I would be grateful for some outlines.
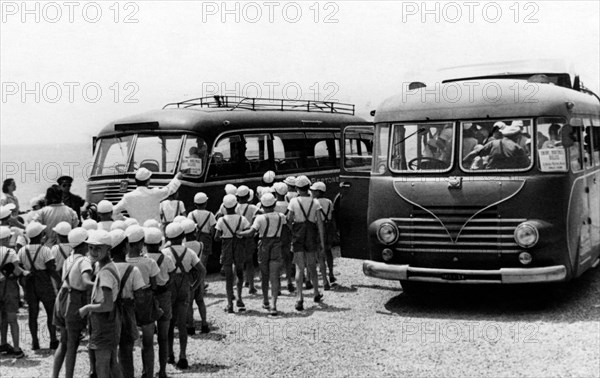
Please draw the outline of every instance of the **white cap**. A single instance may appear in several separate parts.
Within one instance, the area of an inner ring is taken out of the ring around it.
[[[288,192],[288,187],[285,183],[281,182],[277,182],[279,183],[275,183],[274,186],[275,192],[279,194],[280,195],[286,195]]]
[[[201,192],[198,192],[194,197],[194,203],[197,204],[203,204],[207,202],[208,198],[208,197],[205,193]]]
[[[263,176],[263,182],[267,184],[269,184],[273,183],[276,175],[274,174],[276,173],[270,170],[266,172],[265,172]]]
[[[110,231],[117,229],[125,230],[127,227],[124,221],[120,220],[117,220],[112,223],[110,227]]]
[[[506,124],[504,122],[500,121],[499,121],[495,123],[494,123],[493,127],[497,127],[501,130],[506,127]]]
[[[303,187],[309,186],[311,183],[307,176],[306,176],[303,175],[296,178],[296,187],[302,188]]]
[[[284,181],[285,184],[288,185],[292,186],[296,186],[296,178],[293,176],[288,176]]]
[[[95,220],[91,219],[87,219],[82,222],[82,227],[89,231],[92,230],[97,230],[98,228],[97,222]]]
[[[270,193],[266,193],[264,194],[263,194],[260,201],[263,207],[270,207],[274,205],[276,201],[275,197]]]
[[[12,211],[15,207],[15,205],[11,203],[0,207],[0,219],[3,219],[9,217],[12,212]]]
[[[149,219],[145,221],[143,225],[144,228],[153,228],[160,229],[160,224],[157,220],[153,219]]]
[[[171,223],[166,227],[165,234],[168,239],[172,239],[176,238],[184,233],[184,229],[180,223]]]
[[[250,193],[250,189],[246,186],[244,185],[242,185],[238,187],[236,192],[236,196],[241,197],[243,197],[249,194]]]
[[[132,225],[126,229],[125,233],[128,239],[129,244],[130,243],[135,243],[140,241],[144,239],[145,235],[143,227],[142,227],[138,225]]]
[[[311,185],[310,190],[326,192],[326,184],[320,181],[316,181]]]
[[[52,230],[58,234],[65,236],[68,236],[72,228],[70,224],[67,222],[61,222],[57,224]]]
[[[88,234],[87,230],[81,227],[78,227],[71,230],[68,235],[68,240],[70,244],[74,247],[78,246],[79,245],[84,242],[88,238]]]
[[[238,204],[236,195],[229,194],[225,196],[224,195],[223,202],[224,207],[228,209],[233,208]]]
[[[0,226],[0,240],[3,239],[7,239],[5,238],[11,237],[12,233],[9,226]]]
[[[516,127],[523,128],[524,125],[522,120],[514,120],[513,122],[512,120],[511,126]]]
[[[253,201],[254,197],[254,190],[250,189],[249,189],[249,197],[248,201],[251,202]]]
[[[184,234],[188,234],[195,231],[196,229],[196,225],[194,221],[188,218],[184,220],[180,223],[184,230]]]
[[[188,219],[187,217],[180,215],[176,216],[173,220],[173,223],[180,223],[186,220],[187,219]]]
[[[144,239],[145,244],[161,244],[163,235],[160,229],[152,227],[150,228],[145,228],[144,230],[145,234]]]
[[[226,184],[225,189],[226,194],[230,194],[235,195],[237,191],[237,187],[232,184]]]
[[[125,229],[133,225],[139,225],[139,222],[134,218],[128,218],[124,220],[125,228]]]
[[[36,237],[42,233],[46,228],[46,226],[34,221],[34,222],[29,223],[26,228],[26,236],[30,238]]]
[[[145,181],[149,180],[152,175],[152,172],[147,169],[142,167],[137,170],[135,175],[135,179],[139,181]]]
[[[88,232],[88,238],[86,241],[87,244],[94,245],[104,245],[112,247],[112,240],[111,236],[108,231],[102,230],[92,230]]]
[[[98,213],[112,213],[113,211],[113,206],[111,202],[106,200],[103,200],[98,203],[97,208]]]
[[[109,232],[109,234],[111,242],[111,248],[113,248],[117,246],[123,242],[127,237],[126,232],[120,229],[116,229]]]

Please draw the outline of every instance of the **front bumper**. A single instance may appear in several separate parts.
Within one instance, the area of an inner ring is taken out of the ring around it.
[[[567,271],[566,267],[562,265],[534,268],[503,268],[496,270],[471,270],[426,268],[412,267],[408,265],[392,265],[368,260],[363,263],[363,271],[366,276],[383,279],[392,280],[401,280],[444,283],[461,284],[482,284],[486,283],[505,284],[536,283],[565,281],[567,275]]]

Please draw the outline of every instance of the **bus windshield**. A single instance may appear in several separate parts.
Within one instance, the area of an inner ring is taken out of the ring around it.
[[[453,140],[455,126],[454,123],[437,123],[435,124],[420,124],[394,125],[391,146],[391,154],[390,169],[393,171],[422,171],[441,172],[449,170],[452,166],[454,145]]]
[[[145,135],[141,134],[101,139],[92,174],[95,175],[106,175],[123,174],[129,172],[134,172],[138,169],[144,167],[152,172],[169,173],[175,172],[179,157],[182,139],[182,135]],[[132,149],[133,149],[132,160],[128,161]]]
[[[533,163],[532,154],[532,120],[514,119],[498,121],[466,121],[460,123],[461,139],[461,168],[466,171],[520,171],[529,169]]]

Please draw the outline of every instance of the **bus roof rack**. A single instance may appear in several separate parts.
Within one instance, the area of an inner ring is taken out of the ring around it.
[[[238,96],[226,96],[216,95],[186,100],[181,102],[166,104],[163,109],[200,107],[205,108],[223,108],[230,111],[240,109],[255,111],[291,111],[322,112],[355,115],[355,105],[351,104],[327,101],[299,100],[280,99],[258,98],[254,98]]]

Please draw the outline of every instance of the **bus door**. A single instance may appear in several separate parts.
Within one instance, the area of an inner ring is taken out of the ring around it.
[[[600,160],[600,127],[592,127],[590,123],[584,121],[583,139],[584,159],[587,171],[586,178],[587,183],[586,187],[588,196],[589,217],[588,224],[590,235],[590,243],[591,253],[593,258],[592,263],[597,259],[600,246]]]
[[[342,137],[342,156],[340,178],[340,191],[337,203],[338,209],[337,223],[340,234],[341,255],[348,258],[369,259],[367,232],[367,217],[370,175],[372,163],[373,139],[374,128],[372,124],[346,126],[343,130]]]

